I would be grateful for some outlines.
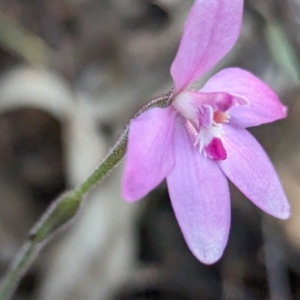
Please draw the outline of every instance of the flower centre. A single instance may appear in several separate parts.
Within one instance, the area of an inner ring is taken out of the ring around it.
[[[205,156],[210,158],[214,160],[223,160],[227,158],[227,154],[222,142],[222,138],[224,134],[222,126],[222,123],[228,122],[230,117],[228,111],[223,112],[219,111],[213,112],[213,108],[209,105],[206,109],[211,111],[209,114],[213,115],[212,116],[208,123],[206,119],[203,123],[203,119],[205,119],[208,117],[201,118],[201,116],[198,120],[198,125],[199,123],[198,132],[194,145],[199,145],[199,151]]]
[[[178,112],[192,124],[196,132],[194,146],[199,146],[199,152],[205,156],[214,160],[223,160],[227,158],[227,154],[222,141],[224,133],[222,126],[223,123],[229,123],[230,117],[228,110],[233,104],[232,96],[224,93],[212,93],[208,94],[197,92],[184,92],[175,97],[173,104]]]

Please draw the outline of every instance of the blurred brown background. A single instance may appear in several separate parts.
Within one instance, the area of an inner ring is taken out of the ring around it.
[[[188,0],[0,0],[0,275],[4,274],[10,262],[25,239],[29,230],[52,200],[67,188],[81,182],[104,156],[134,112],[153,96],[169,90],[172,85],[169,69],[177,49],[186,16],[193,2]],[[80,215],[44,249],[22,281],[14,297],[15,300],[105,300],[211,300],[215,299],[234,300],[262,299],[281,300],[300,299],[300,118],[300,2],[296,0],[248,0],[245,5],[244,24],[240,39],[233,50],[208,76],[223,67],[238,66],[249,70],[268,83],[280,96],[289,109],[289,115],[286,120],[252,129],[269,154],[277,168],[292,206],[292,218],[285,222],[280,222],[261,213],[236,190],[232,187],[232,225],[229,243],[222,260],[212,266],[204,266],[192,256],[183,240],[169,203],[168,194],[164,184],[143,201],[133,205],[126,204],[120,197],[121,166],[90,194]]]

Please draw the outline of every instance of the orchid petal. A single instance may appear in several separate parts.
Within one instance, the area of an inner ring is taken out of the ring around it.
[[[191,10],[186,22],[184,31],[177,54],[171,67],[171,74],[174,81],[176,94],[184,89],[216,64],[220,59],[226,55],[236,42],[240,31],[242,20],[243,0],[196,0]]]
[[[249,127],[271,122],[286,117],[286,108],[281,103],[276,94],[265,84],[255,76],[248,72],[238,68],[229,68],[223,70],[208,80],[205,86],[201,90],[201,92],[208,92],[212,93],[221,92],[226,92],[236,97],[248,100],[249,105],[240,105],[232,106],[229,111],[231,117],[230,124],[240,127]],[[237,98],[237,103],[240,102]]]
[[[265,212],[277,218],[285,219],[289,217],[290,213],[290,208],[283,190],[276,173],[269,159],[263,149],[251,134],[247,130],[234,128],[228,125],[224,125],[224,146],[227,152],[227,159],[218,163],[221,168],[229,179],[256,205]]]
[[[175,167],[167,177],[167,181],[170,197],[175,214],[184,237],[190,249],[197,258],[204,263],[209,264],[213,263],[218,260],[221,256],[227,243],[230,224],[230,200],[227,180],[224,175],[218,167],[218,165],[198,152],[197,147],[193,147],[194,137],[190,136],[183,124],[183,120],[178,118],[175,130],[174,143],[174,152],[176,163]]]
[[[125,161],[124,173],[122,181],[122,196],[128,201],[134,201],[143,197],[160,183],[172,169],[174,165],[173,145],[174,127],[176,112],[170,107],[166,108],[154,108],[150,109],[131,121],[129,133],[127,151]]]

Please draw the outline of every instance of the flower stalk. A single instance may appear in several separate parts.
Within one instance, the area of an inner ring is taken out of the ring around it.
[[[1,281],[0,286],[0,300],[8,300],[10,299],[18,284],[43,246],[47,243],[56,232],[61,229],[72,220],[76,216],[87,193],[119,164],[126,153],[129,125],[127,125],[124,129],[118,140],[100,164],[84,182],[70,191],[65,193],[51,204],[39,220],[30,231],[28,239],[21,248],[19,252]],[[170,102],[171,90],[170,92],[154,99],[149,102],[135,114],[134,118],[138,116],[145,111],[153,107],[166,107]]]

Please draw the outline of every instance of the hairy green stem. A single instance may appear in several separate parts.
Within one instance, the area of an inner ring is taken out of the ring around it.
[[[93,173],[80,185],[76,188],[64,194],[57,200],[53,202],[30,232],[29,235],[29,241],[26,242],[12,264],[7,273],[4,277],[0,285],[0,300],[9,300],[18,283],[27,270],[34,258],[42,247],[57,230],[61,228],[75,216],[79,209],[86,193],[92,188],[121,161],[126,151],[127,138],[128,134],[128,125],[118,141],[103,160],[99,167],[95,169]]]
[[[36,253],[35,248],[36,248],[34,244],[30,242],[27,242],[21,249],[17,256],[16,257],[14,262],[11,267],[8,271],[6,276],[5,277],[1,286],[1,290],[0,299],[10,299],[11,296],[22,276],[26,271],[28,267],[34,258]]]
[[[64,227],[78,212],[83,201],[85,195],[110,172],[113,168],[117,166],[126,153],[129,125],[127,125],[116,143],[111,149],[107,155],[100,164],[84,182],[72,190],[64,194],[52,203],[37,223],[29,233],[29,237],[23,246],[7,272],[3,278],[0,285],[0,300],[9,300],[22,277],[30,266],[35,257],[43,246],[52,236],[58,230]],[[158,97],[151,101],[138,111],[134,117],[136,117],[145,111],[153,107],[165,107],[169,105],[172,94],[172,91],[167,94]]]

